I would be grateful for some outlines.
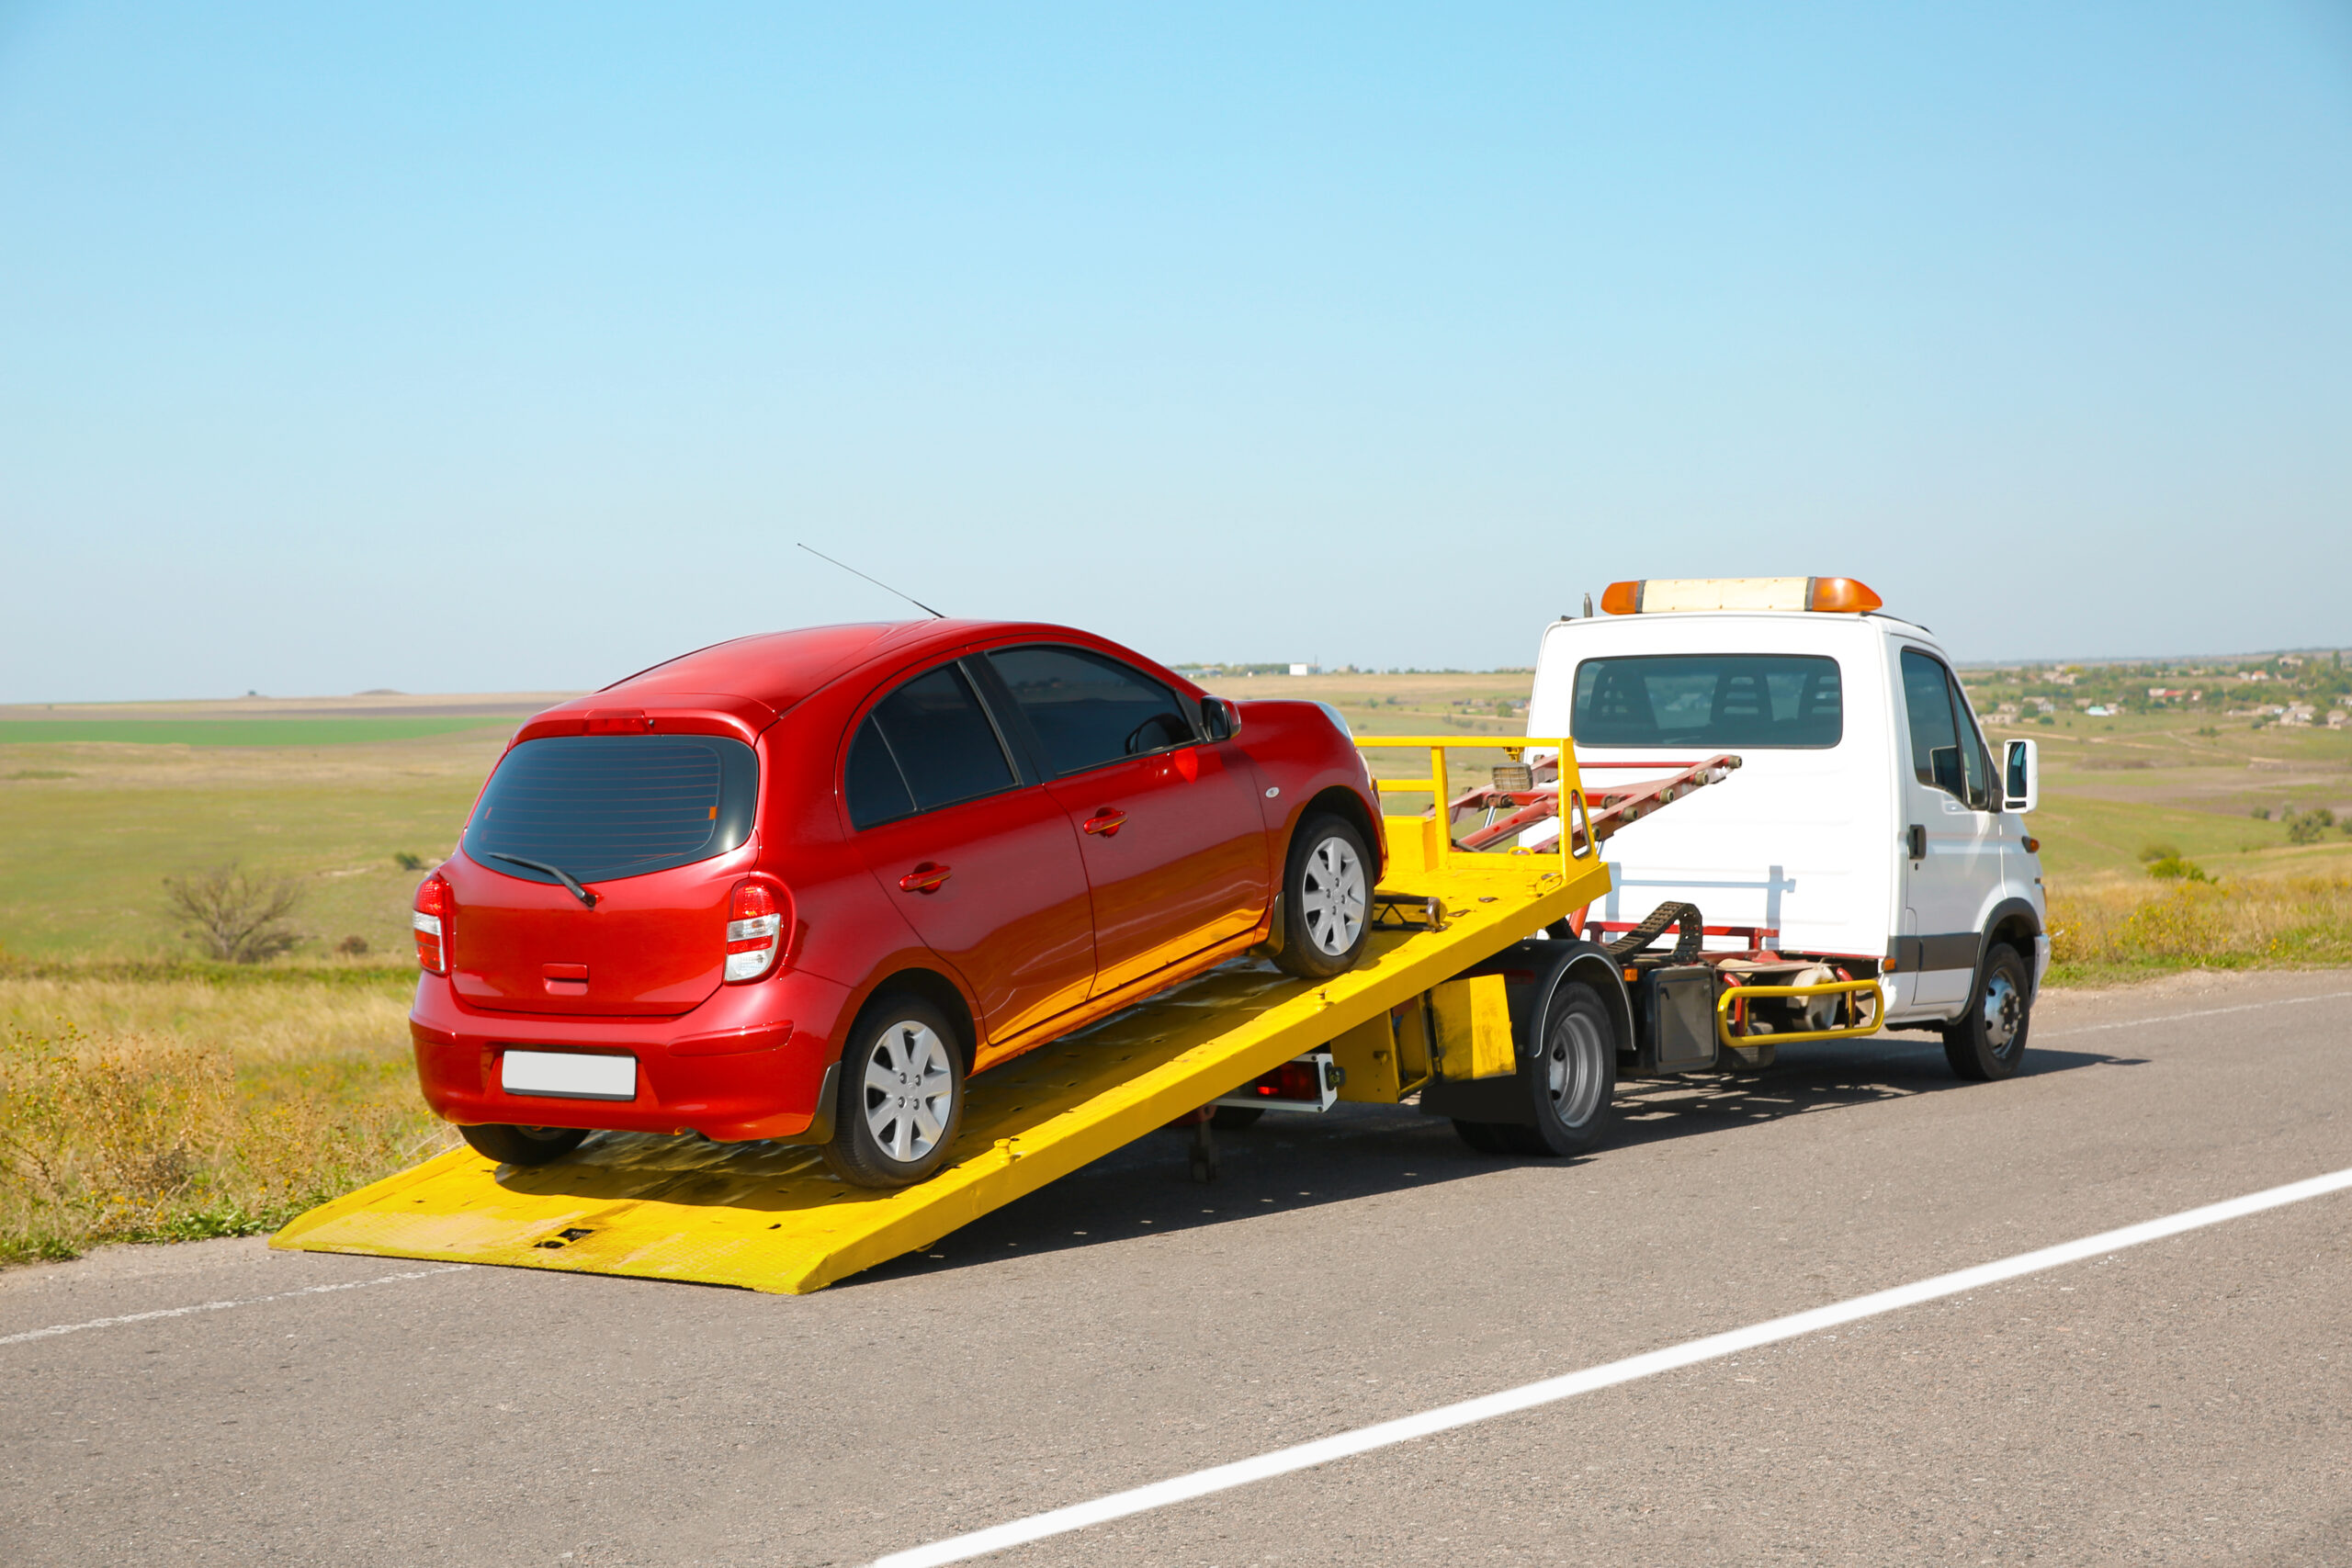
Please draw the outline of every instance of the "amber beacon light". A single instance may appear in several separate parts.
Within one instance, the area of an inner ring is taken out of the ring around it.
[[[1845,577],[1784,577],[1737,579],[1641,580],[1611,582],[1601,595],[1601,609],[1611,615],[1685,611],[1763,610],[1860,614],[1879,609],[1884,601],[1865,584]]]

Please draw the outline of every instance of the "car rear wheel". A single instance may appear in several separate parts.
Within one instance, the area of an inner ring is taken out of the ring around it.
[[[1319,813],[1305,818],[1294,835],[1287,858],[1282,894],[1283,943],[1275,962],[1289,974],[1310,979],[1329,978],[1351,969],[1362,955],[1371,930],[1372,861],[1360,832],[1341,818]]]
[[[957,1031],[936,1005],[916,996],[884,998],[854,1032],[844,1056],[833,1139],[822,1150],[826,1164],[846,1181],[869,1188],[897,1188],[924,1180],[944,1164],[959,1130],[964,1097],[964,1072]]]
[[[465,1125],[459,1129],[462,1138],[479,1153],[500,1163],[522,1167],[535,1167],[550,1163],[577,1148],[588,1134],[584,1129],[503,1124]]]
[[[2003,942],[1990,946],[1969,1010],[1944,1029],[1944,1046],[1949,1064],[1958,1077],[1975,1081],[2003,1080],[2015,1075],[2021,1065],[2030,1029],[2030,973],[2018,950]]]

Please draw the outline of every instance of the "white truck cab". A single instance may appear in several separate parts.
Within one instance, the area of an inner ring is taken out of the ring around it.
[[[1881,612],[1878,596],[1850,579],[1659,580],[1611,585],[1601,615],[1556,621],[1541,640],[1526,733],[1573,737],[1589,795],[1645,771],[1595,768],[1596,763],[1656,762],[1660,775],[1723,752],[1741,758],[1738,773],[1662,813],[1624,826],[1607,844],[1613,889],[1591,922],[1636,920],[1663,900],[1698,905],[1710,927],[1761,928],[1744,944],[1813,958],[1883,981],[1888,1026],[1942,1027],[1955,1069],[1969,1077],[2007,1077],[2022,1053],[2028,1012],[2050,957],[2041,867],[2023,818],[2036,804],[2038,758],[2031,740],[2011,740],[1996,759],[1944,652],[1926,628]],[[1550,840],[1558,826],[1546,822],[1522,837],[1529,845]]]

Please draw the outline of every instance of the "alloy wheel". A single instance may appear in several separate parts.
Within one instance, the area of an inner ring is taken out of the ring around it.
[[[1334,958],[1352,950],[1364,925],[1368,909],[1367,883],[1363,860],[1346,840],[1335,834],[1317,842],[1306,857],[1301,879],[1300,898],[1301,911],[1307,935],[1320,952]]]
[[[946,1054],[948,1048],[933,1029],[909,1019],[890,1025],[880,1031],[865,1063],[864,1097],[867,1125],[876,1146],[894,1160],[909,1164],[926,1157],[937,1145],[953,1111],[955,1079]]]

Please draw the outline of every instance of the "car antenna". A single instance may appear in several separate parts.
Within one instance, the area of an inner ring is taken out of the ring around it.
[[[816,550],[803,543],[797,543],[798,547],[893,594],[912,604],[935,618],[946,618],[944,614],[919,600],[832,558]]]

